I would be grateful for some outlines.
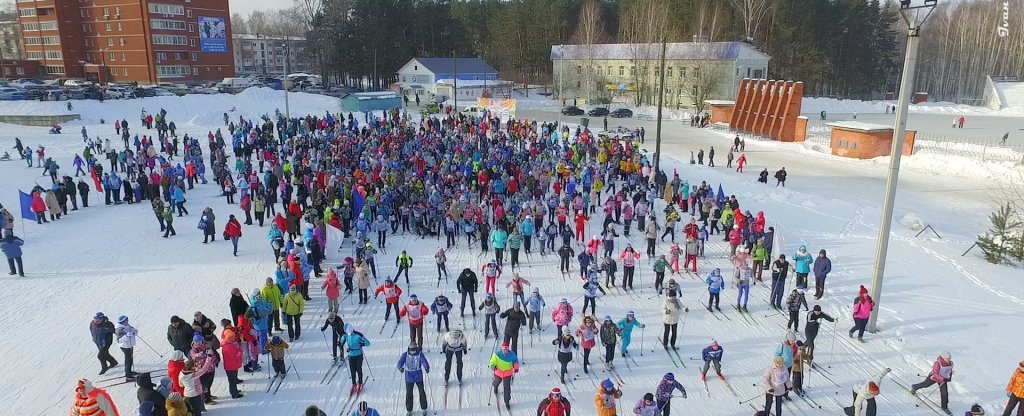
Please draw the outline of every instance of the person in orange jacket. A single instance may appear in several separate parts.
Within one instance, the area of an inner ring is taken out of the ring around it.
[[[1024,415],[1024,361],[1020,361],[1016,370],[1011,377],[1007,385],[1006,389],[1008,400],[1006,407],[1003,413],[1004,416],[1009,416],[1015,407],[1017,407],[1017,416]]]
[[[411,293],[409,302],[400,309],[398,314],[399,318],[404,317],[408,315],[410,328],[410,342],[419,345],[423,345],[423,322],[426,316],[429,312],[429,308],[424,304],[418,300],[417,295]]]
[[[374,290],[375,298],[382,293],[385,295],[386,306],[385,313],[385,322],[389,319],[392,307],[394,308],[396,315],[397,322],[400,323],[401,317],[399,314],[398,302],[403,290],[388,277],[383,284]]]
[[[94,387],[90,381],[86,379],[79,379],[75,391],[74,401],[69,416],[120,416],[116,406],[108,393],[104,390]]]

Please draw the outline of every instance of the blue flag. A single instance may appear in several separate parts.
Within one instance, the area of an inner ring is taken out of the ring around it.
[[[726,197],[723,191],[721,184],[719,184],[717,195],[717,201],[720,202],[725,201]]]
[[[37,220],[36,214],[32,211],[31,207],[33,199],[31,195],[25,193],[19,190],[19,197],[21,209],[21,214],[22,218],[27,219],[33,221]]]

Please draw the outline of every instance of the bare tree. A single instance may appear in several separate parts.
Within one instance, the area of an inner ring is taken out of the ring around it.
[[[697,11],[695,24],[696,28],[695,35],[699,38],[711,41],[721,38],[726,27],[719,22],[720,18],[724,18],[725,13],[721,2],[718,1],[702,2]]]
[[[298,11],[307,30],[311,30],[313,22],[324,10],[324,0],[294,0],[295,6]]]
[[[697,51],[693,57],[693,67],[688,70],[686,80],[691,89],[688,94],[693,100],[694,108],[697,113],[703,112],[705,108],[705,100],[717,98],[721,92],[721,87],[728,77],[727,69],[718,58],[720,45],[712,43],[696,43],[692,45]]]
[[[620,41],[627,44],[631,62],[631,75],[634,81],[635,93],[635,105],[641,105],[648,101],[652,95],[651,87],[654,83],[651,68],[652,62],[658,59],[660,52],[660,47],[658,43],[668,28],[668,16],[666,12],[668,5],[666,0],[635,0],[626,5],[620,20]]]
[[[742,25],[744,32],[744,39],[748,42],[753,43],[760,28],[766,17],[774,6],[774,0],[730,0]]]
[[[581,6],[575,33],[573,37],[575,43],[582,46],[585,55],[582,76],[582,83],[584,91],[584,98],[589,102],[591,98],[591,93],[595,90],[594,55],[597,48],[596,44],[604,43],[607,37],[604,28],[604,21],[602,7],[594,0],[588,0]]]
[[[248,34],[250,33],[248,24],[248,20],[239,13],[232,13],[230,20],[232,32],[235,34]]]

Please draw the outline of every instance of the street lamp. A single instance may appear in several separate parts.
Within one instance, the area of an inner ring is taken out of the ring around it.
[[[936,0],[925,0],[921,6],[911,6],[911,0],[901,0],[899,12],[908,27],[906,57],[903,69],[895,124],[890,155],[889,172],[879,230],[871,288],[870,293],[876,305],[876,312],[871,314],[867,329],[872,333],[877,332],[877,320],[882,286],[896,192],[898,184],[899,172],[906,128],[906,120],[913,87],[920,37],[920,29],[936,6]]]
[[[290,72],[289,63],[290,65],[290,60],[289,45],[285,43],[280,44],[285,51],[285,74],[284,79],[282,83],[284,87],[285,95],[286,117],[290,121],[290,114],[289,93],[290,81],[288,76]]]

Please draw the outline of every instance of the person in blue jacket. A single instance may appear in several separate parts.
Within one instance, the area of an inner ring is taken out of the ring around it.
[[[363,387],[363,371],[362,367],[363,361],[363,348],[371,345],[370,341],[350,323],[345,323],[345,335],[342,336],[342,342],[348,352],[348,366],[352,385],[350,393],[361,392]]]
[[[272,304],[263,298],[260,288],[256,288],[251,292],[250,303],[250,309],[252,312],[252,317],[247,316],[250,320],[254,328],[257,332],[260,353],[265,353],[268,351],[266,348],[268,337],[268,318],[272,310]]]
[[[719,303],[719,296],[721,291],[724,287],[724,280],[720,273],[720,269],[716,267],[706,279],[706,282],[708,286],[709,296],[708,302],[706,306],[709,312],[712,311],[712,306],[720,312]]]
[[[713,339],[708,347],[702,350],[702,358],[704,362],[701,372],[701,380],[704,381],[706,377],[706,374],[712,364],[718,376],[721,380],[725,380],[725,378],[721,371],[721,360],[724,353],[724,348],[720,347],[716,340]]]
[[[535,219],[531,216],[529,216],[523,220],[520,226],[520,232],[523,238],[523,248],[525,253],[529,254],[531,250],[531,243],[532,237],[535,232]]]
[[[490,237],[491,243],[495,251],[495,259],[498,266],[503,266],[502,254],[507,242],[508,234],[505,230],[500,227],[496,227],[491,233]]]
[[[372,223],[373,230],[377,232],[377,246],[382,247],[386,247],[386,239],[387,233],[389,229],[389,225],[386,219],[385,215],[378,215],[376,221]]]
[[[400,356],[396,366],[399,371],[403,373],[406,386],[406,406],[407,412],[411,412],[413,408],[413,388],[414,384],[418,388],[420,407],[424,412],[427,408],[427,399],[424,384],[424,372],[429,373],[430,366],[426,357],[421,353],[420,348],[414,341],[409,347],[407,351]]]
[[[172,200],[178,212],[178,217],[181,217],[184,213],[184,215],[188,215],[188,210],[184,207],[185,199],[185,194],[184,190],[180,187],[175,187],[174,194],[173,192]]]
[[[624,358],[628,352],[628,347],[631,342],[631,334],[634,327],[645,328],[645,324],[640,323],[636,320],[634,311],[629,310],[624,318],[617,323],[617,325],[621,332],[622,343],[621,348],[621,354]]]
[[[356,410],[353,410],[350,416],[380,416],[378,411],[368,406],[368,403],[365,401],[361,401],[358,405]]]
[[[24,273],[22,259],[22,247],[24,244],[24,240],[9,233],[0,240],[0,251],[2,251],[7,259],[10,270],[10,275],[14,275],[17,273],[19,276],[24,277]]]
[[[807,289],[807,279],[813,259],[813,258],[807,251],[806,246],[801,245],[798,250],[794,255],[793,259],[794,265],[794,270],[796,274],[796,286],[798,289],[805,290]]]

